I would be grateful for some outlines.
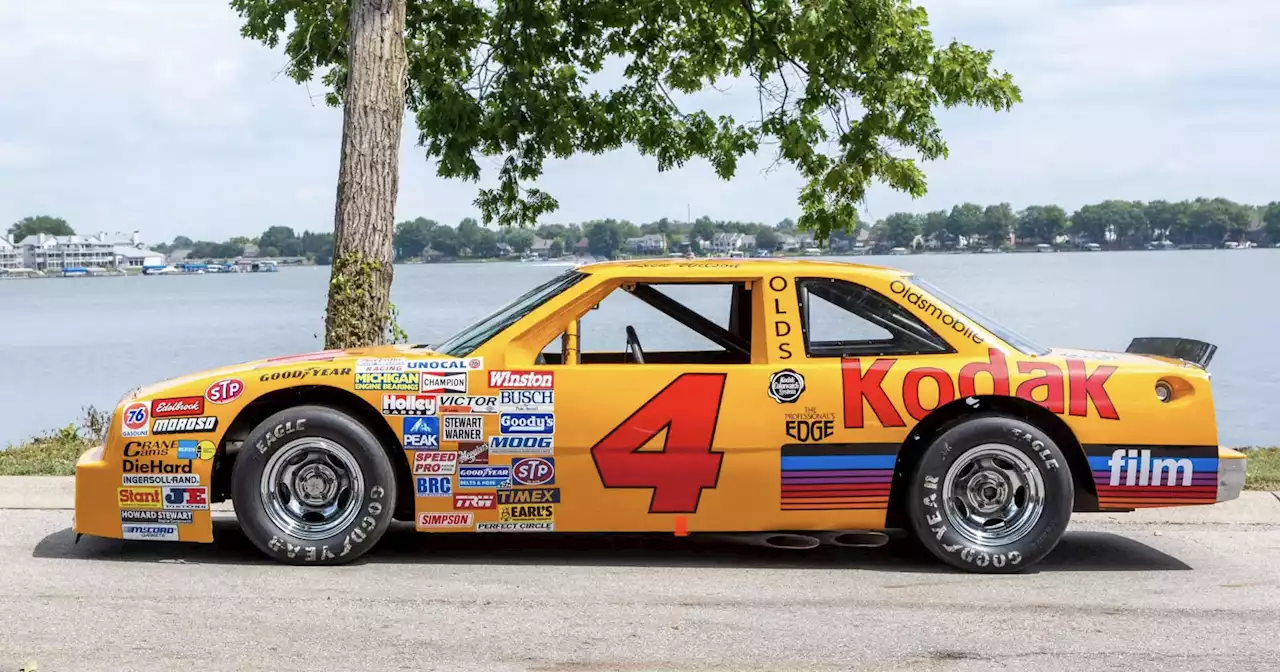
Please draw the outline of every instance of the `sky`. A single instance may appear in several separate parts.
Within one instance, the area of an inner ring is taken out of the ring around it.
[[[223,0],[44,0],[0,3],[0,225],[39,213],[64,217],[80,233],[139,230],[146,242],[165,242],[177,235],[216,240],[259,233],[271,225],[331,231],[342,113],[323,104],[320,84],[298,85],[283,74],[284,54],[239,36],[240,19]],[[959,202],[1064,205],[1068,210],[1105,199],[1152,200],[1220,196],[1253,204],[1280,199],[1280,13],[1273,0],[1116,0],[930,0],[925,3],[938,44],[955,39],[995,52],[995,67],[1012,72],[1025,100],[1009,112],[963,109],[938,112],[950,158],[925,165],[930,193],[918,200],[883,187],[873,188],[860,215],[870,221],[894,212],[946,209]],[[562,204],[546,221],[569,222],[611,217],[640,222],[687,216],[766,222],[797,217],[800,179],[792,169],[774,167],[769,151],[742,161],[734,179],[722,182],[703,160],[660,174],[653,160],[626,149],[549,163],[540,184]],[[474,215],[475,183],[440,180],[416,142],[412,119],[406,120],[397,220],[423,216],[449,224]],[[752,87],[741,84],[696,97],[705,108],[750,118],[757,105]],[[498,159],[483,159],[486,175],[493,175]]]

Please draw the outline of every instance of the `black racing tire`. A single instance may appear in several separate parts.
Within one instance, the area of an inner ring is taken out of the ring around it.
[[[397,495],[396,474],[387,452],[367,426],[341,411],[326,406],[304,405],[283,410],[266,419],[249,433],[234,463],[231,488],[235,512],[244,533],[265,555],[284,563],[298,565],[338,565],[353,561],[374,546],[392,522]],[[315,496],[315,508],[333,507],[338,511],[330,516],[309,511],[291,512],[288,506],[306,505],[306,496]],[[265,481],[285,484],[264,493]],[[303,492],[304,488],[319,488],[319,493]]]
[[[1023,420],[1001,415],[969,416],[947,427],[927,448],[910,476],[907,514],[916,537],[933,555],[953,566],[972,572],[994,574],[1025,571],[1050,553],[1065,533],[1074,504],[1074,485],[1068,460],[1053,440],[1039,428]]]

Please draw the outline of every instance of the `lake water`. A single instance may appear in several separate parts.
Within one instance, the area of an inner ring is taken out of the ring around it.
[[[280,273],[2,281],[0,292],[0,445],[77,420],[87,404],[108,410],[132,387],[211,367],[322,348],[328,267],[288,268]],[[1280,249],[1195,251],[861,257],[856,260],[911,270],[1010,327],[1048,346],[1123,350],[1133,336],[1181,336],[1204,340],[1220,346],[1211,367],[1221,442],[1225,445],[1280,444],[1280,427],[1272,403],[1280,393]],[[437,343],[568,266],[553,264],[492,263],[397,266],[392,298],[401,310],[400,321],[413,343]],[[623,333],[596,335],[584,326],[584,346],[596,351],[589,338],[603,338],[613,351],[623,349]],[[647,335],[643,316],[633,320],[647,348],[663,344]]]

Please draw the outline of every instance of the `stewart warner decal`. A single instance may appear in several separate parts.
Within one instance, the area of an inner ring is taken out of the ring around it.
[[[1038,404],[1053,413],[1082,417],[1089,415],[1090,406],[1101,419],[1116,420],[1121,419],[1104,385],[1118,367],[1099,364],[1092,372],[1087,372],[1085,362],[1077,359],[1066,359],[1066,374],[1058,364],[1051,362],[1018,362],[1017,367],[1019,375],[1039,374],[1019,382],[1011,391],[1010,373],[1005,354],[990,347],[987,362],[972,362],[960,368],[958,384],[946,370],[934,367],[917,367],[906,371],[901,388],[902,408],[897,407],[884,387],[886,375],[899,363],[897,357],[876,358],[863,368],[866,358],[842,360],[842,375],[845,428],[863,428],[865,423],[864,409],[868,408],[882,427],[905,427],[904,415],[920,421],[930,412],[956,399],[976,395],[976,379],[979,374],[989,375],[994,395],[1013,396]],[[931,390],[936,388],[936,404],[926,408],[921,398],[921,388],[927,378]]]

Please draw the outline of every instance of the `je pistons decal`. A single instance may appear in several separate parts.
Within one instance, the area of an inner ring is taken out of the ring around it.
[[[794,403],[799,399],[805,388],[805,378],[800,374],[790,368],[773,373],[770,379],[768,393],[770,397],[779,403]]]

